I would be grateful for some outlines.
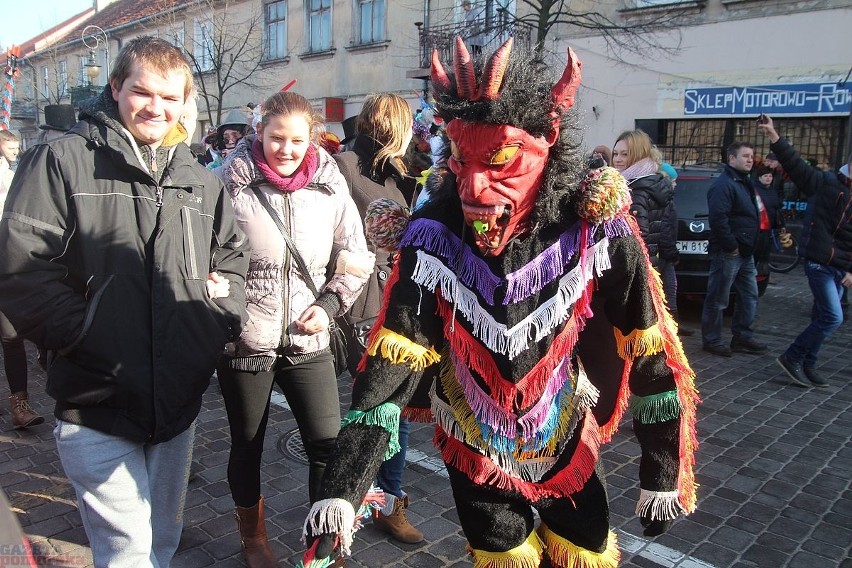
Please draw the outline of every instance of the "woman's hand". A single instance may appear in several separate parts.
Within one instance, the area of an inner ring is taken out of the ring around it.
[[[294,322],[297,328],[304,333],[311,335],[321,332],[327,329],[330,323],[330,319],[327,312],[319,306],[315,305],[311,305],[304,311],[298,319]]]
[[[208,274],[208,279],[206,282],[206,289],[210,299],[224,298],[229,296],[230,288],[230,284],[228,279],[217,272],[212,272]]]

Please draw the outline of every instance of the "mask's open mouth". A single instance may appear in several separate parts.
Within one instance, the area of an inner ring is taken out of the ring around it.
[[[478,246],[483,250],[496,249],[501,246],[506,228],[511,218],[512,212],[511,205],[499,205],[483,207],[472,206],[465,204],[463,208],[465,223],[472,228]]]

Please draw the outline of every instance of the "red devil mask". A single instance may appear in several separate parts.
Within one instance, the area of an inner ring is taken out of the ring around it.
[[[531,218],[544,177],[550,148],[558,138],[562,113],[574,104],[574,95],[579,85],[581,64],[569,47],[567,65],[560,80],[551,89],[550,106],[540,111],[552,118],[552,130],[544,136],[534,136],[525,130],[506,124],[496,124],[455,118],[448,123],[446,131],[451,143],[452,154],[448,161],[449,168],[455,173],[465,221],[472,228],[479,249],[486,255],[500,255],[511,240],[531,230]],[[456,37],[454,61],[455,86],[450,80],[435,51],[432,57],[432,80],[436,90],[446,95],[486,105],[499,99],[512,47],[512,38],[505,42],[484,64],[481,80],[477,81],[472,60],[464,42]]]
[[[448,161],[449,168],[455,173],[465,221],[473,230],[478,247],[485,254],[499,255],[511,238],[529,231],[529,222],[544,174],[550,148],[553,142],[540,137],[534,137],[525,131],[511,126],[476,123],[455,119],[447,125],[447,135],[451,142],[452,154]]]

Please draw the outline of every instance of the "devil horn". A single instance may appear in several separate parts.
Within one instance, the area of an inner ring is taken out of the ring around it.
[[[451,89],[451,84],[448,76],[443,66],[440,61],[438,50],[436,49],[432,51],[431,62],[431,78],[434,86],[438,91],[447,92]]]
[[[453,60],[457,89],[457,93],[462,99],[473,100],[477,94],[476,87],[476,79],[472,59],[461,37],[456,35],[455,41],[454,60]]]
[[[568,61],[561,77],[551,90],[551,95],[554,109],[566,110],[570,108],[574,105],[574,96],[582,78],[581,73],[582,63],[577,57],[573,50],[569,46],[568,51]]]
[[[478,99],[490,101],[499,98],[499,90],[502,84],[503,76],[508,66],[510,56],[513,43],[513,37],[509,37],[488,60],[483,73]]]

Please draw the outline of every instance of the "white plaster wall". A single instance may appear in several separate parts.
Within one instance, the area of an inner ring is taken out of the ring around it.
[[[852,7],[762,18],[753,18],[682,28],[680,48],[669,58],[654,53],[646,57],[632,56],[626,64],[609,56],[605,45],[599,37],[565,41],[560,49],[564,56],[565,46],[570,44],[584,63],[579,105],[586,126],[585,141],[588,147],[603,143],[611,146],[619,132],[633,128],[635,119],[684,118],[683,90],[687,88],[762,85],[843,81],[852,65]],[[677,37],[672,33],[663,42],[672,47],[677,46]]]

